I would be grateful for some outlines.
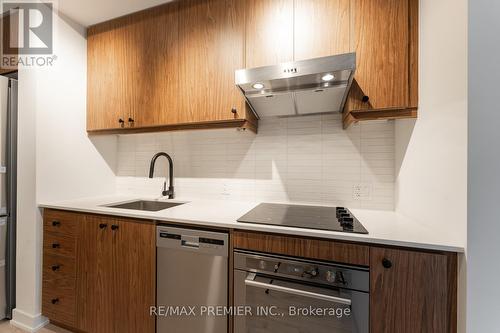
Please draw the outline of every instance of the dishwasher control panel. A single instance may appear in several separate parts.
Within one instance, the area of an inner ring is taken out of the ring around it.
[[[229,244],[228,243],[229,237],[227,233],[219,232],[215,232],[195,229],[181,228],[165,226],[157,226],[157,247],[162,248],[169,248],[175,250],[184,250],[228,257]]]

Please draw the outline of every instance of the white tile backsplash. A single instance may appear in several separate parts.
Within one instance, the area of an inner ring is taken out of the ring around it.
[[[288,118],[266,119],[259,122],[259,134],[231,129],[207,130],[120,135],[118,141],[118,190],[123,193],[139,195],[154,195],[160,193],[167,168],[166,159],[159,159],[155,171],[155,179],[146,179],[151,158],[157,151],[164,151],[170,154],[174,160],[175,188],[178,197],[287,202],[320,203],[349,206],[355,208],[385,209],[392,210],[394,206],[395,153],[394,132],[394,123],[390,121],[375,121],[359,123],[344,131],[340,114]]]

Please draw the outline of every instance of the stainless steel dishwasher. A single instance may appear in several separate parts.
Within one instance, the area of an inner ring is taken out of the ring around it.
[[[225,333],[228,329],[228,317],[215,311],[228,305],[228,233],[164,226],[157,226],[157,333]]]

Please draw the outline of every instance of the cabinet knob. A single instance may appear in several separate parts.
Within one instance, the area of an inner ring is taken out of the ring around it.
[[[123,125],[125,121],[121,118],[119,118],[118,122],[122,125]]]
[[[389,259],[385,258],[382,260],[382,264],[384,268],[388,269],[392,267],[392,263]]]
[[[231,110],[232,113],[236,115],[237,113],[237,108],[234,108],[234,106]]]
[[[367,103],[369,100],[369,96],[366,96],[366,95],[362,97],[362,101],[363,103]]]
[[[134,121],[134,119],[130,117],[128,118],[128,122],[129,122],[133,123]]]
[[[56,226],[54,227],[59,226],[61,225],[60,221],[55,220],[53,221],[52,222],[52,226]]]
[[[52,248],[56,249],[54,248],[60,248],[60,244],[58,243],[54,243],[52,244]]]
[[[116,230],[120,227],[117,225],[112,225],[111,228],[112,230]]]
[[[52,305],[53,304],[57,304],[59,301],[59,299],[57,298],[55,298],[51,300]]]
[[[54,265],[50,268],[54,271],[56,271],[60,269],[60,265]]]
[[[108,225],[104,223],[100,223],[102,224],[99,224],[99,228],[102,229],[106,228],[107,226]]]

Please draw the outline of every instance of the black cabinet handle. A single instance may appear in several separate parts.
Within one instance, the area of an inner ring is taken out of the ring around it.
[[[102,229],[106,228],[107,226],[108,225],[104,223],[100,223],[102,224],[99,224],[99,228]]]
[[[392,267],[392,263],[389,259],[385,258],[382,260],[382,264],[384,268],[388,269]]]
[[[366,96],[366,95],[362,97],[362,101],[363,103],[367,103],[369,100],[369,96]]]
[[[134,120],[134,119],[130,117],[128,118],[128,122],[132,122],[133,124]]]
[[[55,298],[51,300],[52,305],[53,304],[57,304],[59,301],[59,299],[57,298]]]
[[[116,230],[120,227],[117,225],[112,225],[111,228],[112,230]]]
[[[125,121],[121,118],[120,117],[118,121],[120,124],[124,124]]]
[[[231,110],[231,111],[233,114],[237,114],[237,109],[233,107]]]
[[[60,269],[60,265],[54,265],[50,268],[54,271],[56,271]]]
[[[52,248],[56,249],[54,248],[60,248],[60,244],[58,243],[54,243],[52,244]]]
[[[52,222],[52,226],[56,226],[54,227],[59,226],[61,225],[60,221],[55,220],[53,221]]]

